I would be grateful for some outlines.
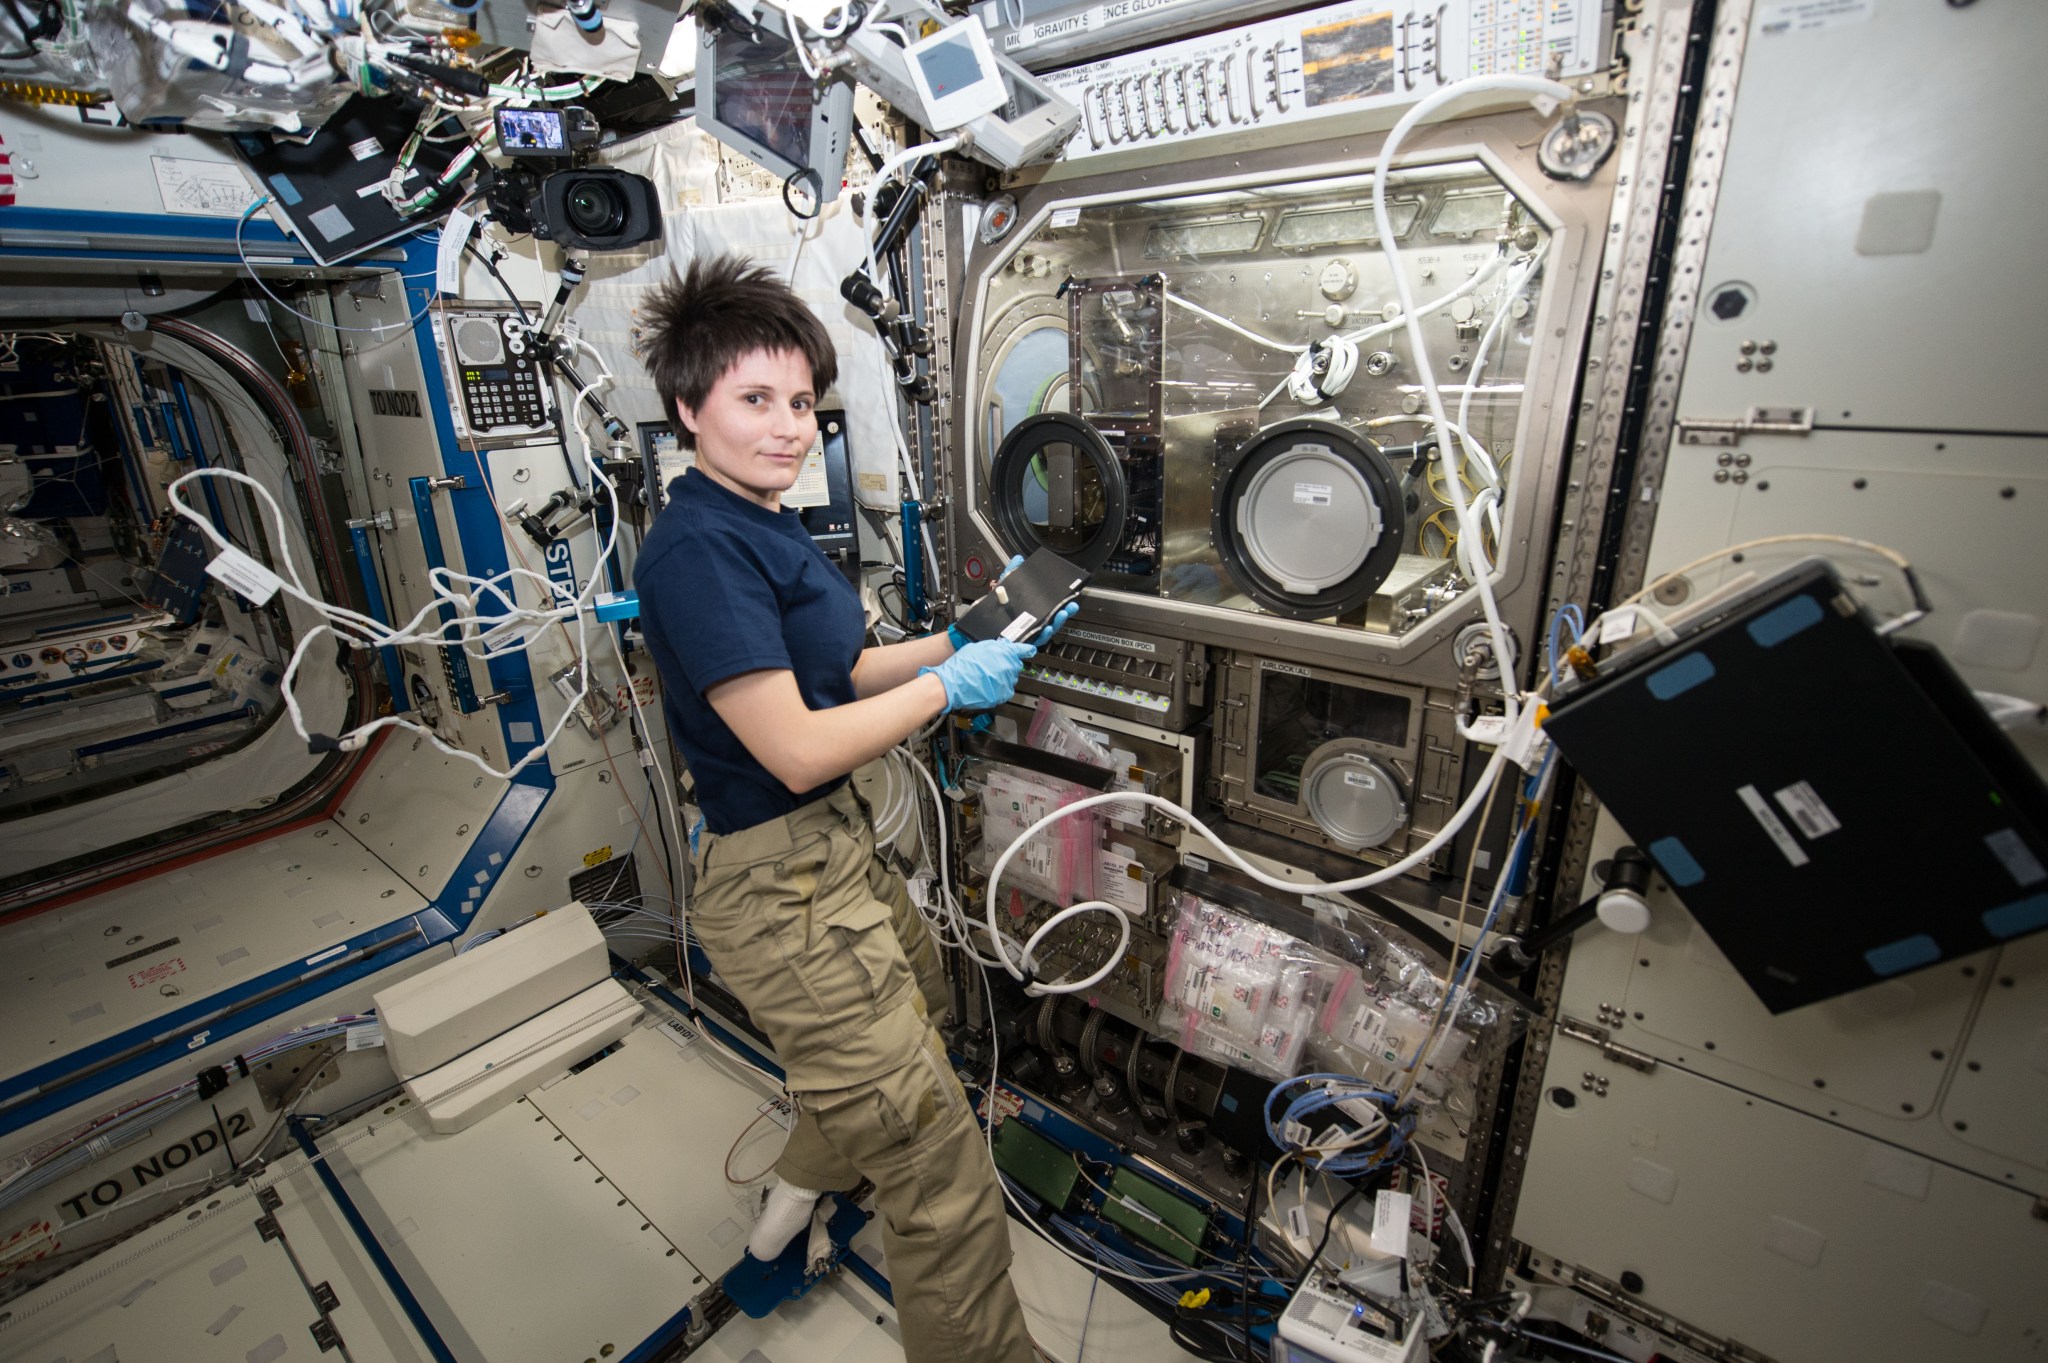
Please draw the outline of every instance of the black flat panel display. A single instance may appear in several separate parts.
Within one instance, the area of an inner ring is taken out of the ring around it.
[[[2048,789],[1934,648],[1881,636],[1824,564],[1796,567],[1748,596],[1681,628],[1677,644],[1640,646],[1554,706],[1546,730],[1771,1012],[1784,1012],[2048,928]]]

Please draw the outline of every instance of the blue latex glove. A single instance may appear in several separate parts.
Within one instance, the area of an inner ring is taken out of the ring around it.
[[[1034,646],[998,639],[971,642],[937,667],[920,668],[919,674],[935,673],[945,686],[948,711],[989,709],[1011,698],[1025,661],[1036,653]]]
[[[1078,613],[1079,603],[1070,603],[1058,611],[1047,625],[1033,640],[1034,648],[1044,648],[1058,631],[1063,627]]]

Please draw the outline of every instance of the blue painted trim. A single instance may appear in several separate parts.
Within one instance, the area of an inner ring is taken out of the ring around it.
[[[1701,882],[1705,877],[1704,870],[1681,840],[1674,835],[1648,843],[1645,849],[1657,862],[1674,886],[1687,887]]]
[[[1819,602],[1808,594],[1793,597],[1748,623],[1746,630],[1760,647],[1771,648],[1818,624],[1825,616]]]
[[[686,1332],[693,1313],[687,1305],[668,1320],[631,1352],[621,1358],[620,1363],[650,1363],[654,1359],[664,1356]]]
[[[189,442],[190,457],[196,469],[211,467],[197,424],[183,374],[174,367],[166,366],[166,371],[170,378],[177,412],[184,424]],[[227,523],[215,484],[217,480],[208,478],[201,480],[202,491],[215,524],[226,534]]]
[[[420,1338],[437,1363],[459,1363],[456,1358],[372,1230],[356,1204],[297,1116],[288,1119],[292,1134],[356,1236],[360,1245],[396,1299]]]
[[[388,968],[456,935],[444,916],[423,909],[307,957],[297,959],[223,991],[197,1000],[147,1023],[51,1060],[0,1082],[0,1103],[148,1042],[149,1050],[0,1113],[1,1137],[207,1046],[217,1037],[250,1029],[273,1017],[298,1010],[328,993]],[[286,982],[331,957],[378,944],[411,931],[417,921],[424,933],[415,940],[333,971],[251,1006],[240,1003]]]
[[[866,1284],[893,1307],[894,1303],[893,1291],[888,1278],[866,1260],[850,1245],[841,1260],[841,1264],[852,1274]]]
[[[86,630],[130,622],[138,617],[133,611],[83,620],[70,621],[64,624],[44,627],[35,631],[34,637],[43,638],[61,634],[72,634]]]
[[[506,570],[510,565],[504,526],[492,504],[483,475],[481,456],[460,448],[448,410],[448,387],[434,340],[432,316],[423,314],[413,328],[427,399],[425,404],[433,422],[446,474],[465,477],[467,487],[446,493],[467,572],[483,578]],[[496,707],[509,759],[515,762],[537,745],[544,734],[531,670],[524,651],[489,657],[485,665],[492,690],[509,698]],[[405,242],[405,272],[432,280],[437,264],[437,246],[415,236]],[[410,312],[424,312],[431,290],[409,285],[404,292]],[[530,768],[544,785],[553,786],[552,774],[543,760]],[[511,725],[531,725],[531,741],[514,741]]]
[[[416,526],[431,581],[433,574],[448,568],[446,553],[435,510],[431,480],[425,476],[415,476],[408,481],[416,514]],[[471,714],[481,708],[465,648],[458,642],[444,642],[437,646],[441,649],[454,692],[453,703],[462,714]],[[456,609],[444,598],[437,608],[443,627],[441,637],[446,640],[446,627],[456,621]]]
[[[457,932],[465,928],[501,878],[512,866],[513,856],[554,791],[554,780],[544,772],[528,768],[509,784],[492,813],[434,901],[435,906],[457,923]]]
[[[9,686],[0,690],[0,694],[12,698],[35,696],[54,691],[67,692],[74,688],[155,670],[167,665],[165,660],[157,659],[90,673],[82,677],[70,677],[17,688]],[[168,695],[180,694],[174,690],[162,693]],[[210,686],[210,681],[197,685]]]
[[[244,708],[159,727],[99,743],[83,746],[75,750],[81,757],[102,754],[224,724],[253,718],[254,706]]]
[[[235,242],[235,219],[143,214],[14,206],[0,220],[0,230],[72,231],[95,235],[123,234],[157,236],[181,236],[195,240]],[[252,218],[242,233],[245,243],[284,247],[305,255],[305,248],[265,218]]]
[[[905,583],[904,589],[906,620],[914,624],[925,617],[924,558],[921,525],[922,506],[916,501],[907,498],[900,503],[900,525],[902,540]]]
[[[366,526],[350,526],[350,535],[365,593],[368,614],[379,623],[388,627],[391,622],[378,573],[376,559]],[[393,710],[397,713],[407,712],[412,707],[405,683],[402,665],[395,647],[385,646],[379,649],[391,694]]]
[[[1880,976],[1891,976],[1941,960],[1942,951],[1935,939],[1923,933],[1866,951],[1865,958],[1872,971]]]
[[[1653,697],[1661,701],[1669,701],[1711,680],[1717,673],[1710,659],[1702,653],[1693,653],[1679,659],[1650,674],[1645,680],[1645,685]]]
[[[1985,912],[1981,917],[1987,931],[2002,940],[2048,927],[2048,894],[2039,893]]]
[[[153,504],[142,476],[140,459],[130,439],[129,433],[119,420],[116,404],[116,391],[110,380],[103,380],[97,389],[107,404],[109,423],[115,431],[124,470],[127,474],[130,491],[138,518],[152,509]]]

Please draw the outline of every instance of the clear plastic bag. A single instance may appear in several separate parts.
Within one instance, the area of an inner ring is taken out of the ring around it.
[[[1063,906],[1096,898],[1100,826],[1092,811],[1056,821],[1021,847],[1006,867],[998,894],[1020,891]],[[981,798],[982,840],[974,861],[983,874],[991,873],[998,858],[1036,821],[1055,810],[1095,793],[1084,787],[1012,766],[990,763],[985,774]]]
[[[1473,1113],[1481,1039],[1527,1024],[1523,1012],[1491,987],[1469,979],[1458,994],[1454,1016],[1440,1026],[1435,1041],[1426,1041],[1444,992],[1443,965],[1404,933],[1376,922],[1348,904],[1341,916],[1327,913],[1329,902],[1309,899],[1310,907],[1327,906],[1316,935],[1319,943],[1348,963],[1345,978],[1326,1000],[1306,1050],[1312,1065],[1392,1086],[1414,1065],[1413,1095],[1426,1117],[1445,1106],[1460,1124]]]
[[[1139,791],[1143,784],[1129,773],[1136,760],[1132,753],[1111,749],[1065,715],[1056,703],[1040,697],[1024,735],[1026,746],[1115,772],[1107,788],[1111,791]],[[1142,830],[1146,822],[1146,808],[1142,803],[1133,801],[1101,806],[1102,818]]]
[[[1288,934],[1187,892],[1177,896],[1178,916],[1170,944],[1159,1024],[1188,1051],[1282,1080],[1297,1071],[1305,1047],[1330,994],[1345,975],[1345,966]]]
[[[255,23],[230,25],[198,19],[183,6],[161,0],[100,0],[80,7],[99,79],[130,122],[176,119],[191,129],[214,131],[274,131],[293,133],[318,129],[357,90],[353,81],[345,79],[320,44],[323,35],[301,23],[303,52],[279,38],[276,26]],[[226,67],[194,59],[216,35],[234,56]]]

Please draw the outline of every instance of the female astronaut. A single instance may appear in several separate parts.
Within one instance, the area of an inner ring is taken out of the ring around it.
[[[698,262],[643,303],[644,360],[696,466],[677,480],[642,549],[635,574],[646,638],[661,674],[671,731],[695,780],[704,819],[690,921],[713,965],[773,1044],[800,1110],[748,1252],[770,1260],[808,1223],[819,1195],[874,1181],[905,1352],[911,1363],[1026,1363],[1034,1353],[1010,1280],[1007,1218],[983,1138],[930,1019],[946,1006],[937,957],[899,877],[876,858],[871,816],[846,777],[950,710],[986,708],[1009,698],[1032,645],[997,640],[956,645],[948,634],[868,648],[858,596],[781,503],[816,435],[815,398],[835,380],[836,357],[821,321],[768,270],[725,257]]]

